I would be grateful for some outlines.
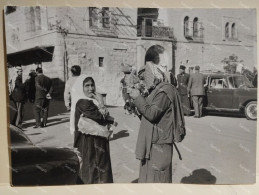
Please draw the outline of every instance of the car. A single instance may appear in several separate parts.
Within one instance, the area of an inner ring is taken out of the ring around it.
[[[232,112],[241,113],[245,115],[247,119],[252,120],[257,120],[257,90],[245,76],[240,74],[234,74],[219,72],[202,72],[205,77],[207,85],[206,90],[206,97],[204,103],[204,109],[208,111]]]
[[[23,131],[23,130],[10,124],[10,134],[11,142],[10,146],[11,152],[11,160],[12,186],[24,186],[47,185],[59,185],[76,184],[81,161],[80,153],[76,149],[66,148],[45,147],[41,147],[34,144],[31,141]]]

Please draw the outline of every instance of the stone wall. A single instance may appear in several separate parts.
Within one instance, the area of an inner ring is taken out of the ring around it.
[[[80,65],[82,70],[82,74],[86,74],[93,77],[96,83],[97,88],[99,92],[107,94],[106,103],[109,105],[123,105],[123,100],[121,95],[120,86],[120,81],[124,75],[121,71],[121,63],[129,64],[136,66],[137,62],[136,61],[137,57],[136,44],[136,40],[120,39],[107,38],[97,37],[93,37],[78,35],[71,35],[69,34],[66,39],[67,40],[68,56],[68,62],[69,70],[72,65]],[[99,59],[101,56],[103,59],[103,67],[99,67]]]
[[[221,60],[232,54],[238,55],[239,59],[244,60],[244,66],[250,69],[257,65],[256,30],[256,15],[255,9],[182,9],[171,9],[167,11],[168,17],[169,25],[174,28],[174,33],[177,40],[176,59],[175,58],[176,66],[176,72],[178,72],[179,66],[182,63],[187,66],[191,66],[200,65],[202,69],[210,69],[212,64],[216,66],[223,66]],[[198,21],[202,23],[204,29],[203,33],[204,37],[201,42],[188,40],[184,36],[184,17],[189,16],[191,22],[196,17],[198,17]],[[226,40],[224,34],[225,25],[228,21],[237,23],[237,40]]]

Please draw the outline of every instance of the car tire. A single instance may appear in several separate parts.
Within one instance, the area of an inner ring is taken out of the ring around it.
[[[253,101],[249,102],[245,107],[245,110],[244,110],[246,118],[249,120],[256,120],[257,118],[257,101]]]

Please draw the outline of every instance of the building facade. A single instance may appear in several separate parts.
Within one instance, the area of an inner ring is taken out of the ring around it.
[[[165,66],[167,70],[171,69],[177,75],[180,64],[186,65],[190,70],[196,65],[200,65],[203,70],[214,68],[218,69],[222,68],[221,60],[230,55],[235,54],[244,61],[244,65],[252,69],[256,64],[256,32],[255,9],[234,10],[230,9],[173,9],[141,8],[137,9],[123,8],[91,7],[87,8],[55,7],[7,7],[5,11],[5,20],[7,59],[9,70],[16,66],[23,66],[25,79],[30,71],[41,65],[45,74],[53,79],[54,87],[54,97],[62,99],[65,81],[70,77],[70,66],[75,65],[80,65],[83,73],[91,76],[95,79],[98,91],[107,95],[106,100],[107,105],[123,105],[120,88],[120,81],[123,76],[121,69],[123,63],[140,68],[155,55],[159,55],[161,65]]]

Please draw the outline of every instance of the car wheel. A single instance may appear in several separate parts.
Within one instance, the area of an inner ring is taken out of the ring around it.
[[[248,103],[245,108],[245,115],[248,120],[256,120],[257,118],[257,103],[256,101],[252,101]]]

